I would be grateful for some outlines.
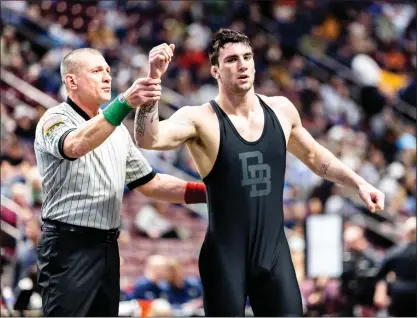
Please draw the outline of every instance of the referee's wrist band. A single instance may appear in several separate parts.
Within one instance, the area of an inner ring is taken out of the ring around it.
[[[107,121],[111,124],[115,126],[119,126],[123,121],[126,117],[133,109],[128,103],[126,99],[123,94],[120,94],[110,103],[107,106],[103,111],[103,115]]]

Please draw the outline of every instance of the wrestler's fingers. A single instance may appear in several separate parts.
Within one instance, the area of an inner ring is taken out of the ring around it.
[[[368,209],[372,212],[376,211],[375,210],[375,204],[372,199],[370,192],[366,191],[361,191],[360,194],[360,196],[362,199],[366,204]]]
[[[372,195],[369,193],[367,193],[363,198],[368,208],[371,212],[375,212],[375,202],[373,202]]]
[[[377,210],[381,211],[384,210],[385,198],[384,194],[382,193],[378,193],[376,196],[376,206]]]
[[[163,43],[151,49],[150,54],[160,50],[160,49],[164,47],[168,47],[169,46],[165,43]]]
[[[159,47],[158,49],[154,49],[150,51],[149,57],[150,59],[154,59],[156,56],[161,55],[165,56],[167,61],[171,61],[171,59],[173,55],[173,48],[172,50],[169,46],[165,45],[166,46]]]

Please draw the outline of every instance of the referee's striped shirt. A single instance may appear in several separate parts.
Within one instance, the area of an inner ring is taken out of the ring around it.
[[[41,176],[44,199],[42,210],[42,218],[82,226],[103,229],[113,229],[120,226],[120,211],[125,184],[131,190],[150,181],[156,174],[134,143],[126,127],[121,125],[98,147],[84,156],[76,159],[70,159],[63,152],[64,139],[69,133],[90,119],[86,113],[74,103],[71,99],[67,98],[66,102],[47,110],[40,120],[37,126],[34,146],[38,168]]]

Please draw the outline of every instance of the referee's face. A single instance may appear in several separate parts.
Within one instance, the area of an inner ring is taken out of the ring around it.
[[[110,68],[102,55],[96,54],[86,53],[83,57],[81,69],[77,77],[78,84],[78,94],[81,95],[83,100],[88,100],[93,103],[97,103],[99,105],[110,100],[111,98],[111,81]]]

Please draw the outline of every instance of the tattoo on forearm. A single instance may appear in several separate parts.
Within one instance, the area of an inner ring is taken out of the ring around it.
[[[323,178],[324,178],[329,167],[331,163],[331,159],[329,159],[325,161],[322,165],[319,172],[319,176]]]
[[[158,119],[158,113],[153,111],[155,111],[157,102],[148,102],[136,111],[135,118],[135,122],[134,124],[135,128],[135,132],[141,137],[143,137],[145,133],[145,121],[147,117],[147,115],[154,112],[151,119],[151,123]]]

